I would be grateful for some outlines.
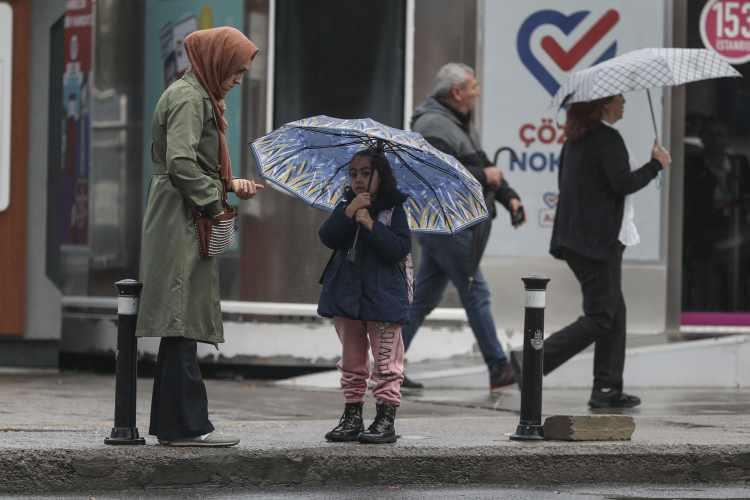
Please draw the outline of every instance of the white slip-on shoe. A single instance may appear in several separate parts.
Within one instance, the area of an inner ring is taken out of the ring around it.
[[[240,439],[235,437],[212,432],[212,433],[207,434],[190,438],[183,438],[175,440],[159,440],[159,444],[163,446],[182,447],[230,447],[239,444]]]

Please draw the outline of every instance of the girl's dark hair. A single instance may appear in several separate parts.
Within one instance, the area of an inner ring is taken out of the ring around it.
[[[601,121],[604,106],[615,98],[611,96],[596,100],[585,102],[579,102],[571,104],[567,111],[566,123],[564,128],[567,139],[573,141],[579,140],[583,137],[596,125]]]
[[[398,189],[396,180],[391,167],[390,163],[382,151],[372,148],[356,152],[352,158],[352,162],[356,158],[361,157],[369,159],[371,166],[378,171],[380,179],[380,185],[378,189],[378,196],[385,199],[403,196]]]

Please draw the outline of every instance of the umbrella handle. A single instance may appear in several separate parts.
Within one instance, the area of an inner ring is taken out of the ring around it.
[[[516,153],[512,148],[507,146],[504,146],[497,149],[494,154],[492,162],[492,165],[497,166],[499,155],[503,152],[508,151],[511,156],[513,161],[517,163],[519,161]]]
[[[359,224],[358,223],[356,230],[354,239],[352,247],[347,251],[347,259],[351,262],[355,262],[356,260],[356,247],[360,230],[361,225]]]
[[[655,137],[656,142],[658,143],[659,141],[655,117],[650,90],[646,89],[650,111]]]
[[[356,247],[361,226],[361,224],[357,224],[354,241],[352,246],[347,253],[347,259],[351,262],[356,262]],[[367,190],[368,194],[370,191],[373,177],[372,171],[368,181]],[[378,147],[381,152],[383,147],[383,142],[378,138]]]

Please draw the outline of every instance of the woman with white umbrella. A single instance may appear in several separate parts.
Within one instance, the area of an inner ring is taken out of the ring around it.
[[[651,160],[639,169],[631,171],[628,152],[623,139],[613,125],[623,117],[625,100],[622,94],[594,101],[574,103],[569,108],[565,127],[567,139],[561,153],[559,176],[559,199],[553,229],[550,251],[555,258],[564,259],[581,285],[584,315],[571,324],[550,336],[544,343],[544,371],[545,375],[590,345],[595,342],[594,382],[589,405],[593,408],[633,407],[640,404],[640,398],[623,392],[626,327],[626,308],[621,285],[623,251],[627,244],[632,244],[632,222],[625,210],[625,197],[644,187],[671,163],[670,154],[655,142]]]
[[[631,171],[628,151],[622,137],[613,125],[623,117],[625,100],[622,93],[639,90],[647,90],[655,137],[657,130],[649,89],[683,84],[704,79],[740,76],[738,72],[711,50],[699,49],[647,48],[630,52],[574,73],[553,98],[553,107],[568,105],[566,126],[566,141],[562,148],[558,173],[559,197],[549,252],[555,257],[565,260],[581,285],[584,315],[544,341],[544,374],[549,373],[594,342],[594,386],[588,404],[593,408],[628,408],[640,405],[640,398],[623,392],[626,327],[626,309],[622,288],[622,258],[625,247],[639,241],[633,218],[633,211],[626,197],[644,187],[672,162],[670,155],[655,139],[650,161],[637,170]],[[513,351],[511,359],[517,380],[521,382],[520,356]]]

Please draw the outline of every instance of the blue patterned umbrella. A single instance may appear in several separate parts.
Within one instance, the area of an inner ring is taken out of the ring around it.
[[[418,232],[452,234],[487,219],[488,215],[480,183],[452,156],[445,154],[430,146],[420,134],[389,127],[370,119],[339,119],[321,115],[289,123],[253,142],[251,148],[262,176],[274,187],[286,193],[300,198],[311,205],[331,212],[343,195],[344,187],[349,184],[348,166],[355,152],[377,145],[382,148],[392,167],[400,191],[409,196],[405,206],[411,229]]]

